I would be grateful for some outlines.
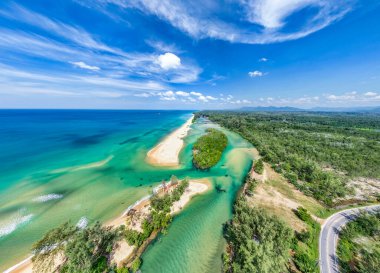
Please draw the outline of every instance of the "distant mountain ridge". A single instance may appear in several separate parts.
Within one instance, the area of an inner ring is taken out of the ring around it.
[[[347,112],[370,113],[380,113],[380,106],[374,107],[320,107],[316,107],[308,109],[305,109],[287,106],[279,107],[273,106],[269,106],[265,107],[263,106],[260,106],[256,107],[243,107],[235,110],[241,111],[254,112]]]

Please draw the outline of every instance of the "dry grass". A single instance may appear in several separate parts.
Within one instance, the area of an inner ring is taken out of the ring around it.
[[[251,197],[247,197],[249,203],[254,206],[260,207],[275,215],[284,221],[296,231],[300,231],[306,228],[306,224],[302,221],[294,214],[293,210],[300,206],[306,208],[313,216],[317,221],[321,222],[323,221],[314,215],[320,215],[325,209],[321,204],[311,197],[305,195],[298,190],[283,177],[272,169],[268,164],[264,163],[264,175],[259,176],[252,171],[251,175],[260,182],[256,187],[254,195]],[[256,160],[258,158],[255,154]]]

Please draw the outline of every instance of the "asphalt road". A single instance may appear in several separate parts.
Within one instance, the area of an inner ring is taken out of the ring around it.
[[[364,207],[359,208],[349,209],[336,213],[330,216],[322,226],[320,235],[319,240],[319,256],[320,273],[339,273],[338,259],[336,254],[339,232],[345,224],[353,220],[358,216],[360,212],[364,210],[370,212],[380,209],[380,205],[374,205],[370,206]]]

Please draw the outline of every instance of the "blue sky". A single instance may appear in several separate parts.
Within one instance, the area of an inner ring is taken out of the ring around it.
[[[0,108],[77,108],[110,109],[227,109],[259,105],[292,106],[308,108],[317,106],[332,107],[373,106],[380,105],[380,15],[380,5],[371,0],[233,0],[217,1],[213,0],[193,1],[159,0],[64,0],[59,1],[23,0],[14,1],[2,0],[0,6]]]

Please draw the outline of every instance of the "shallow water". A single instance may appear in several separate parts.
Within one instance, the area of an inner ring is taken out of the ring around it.
[[[251,165],[252,159],[251,145],[239,136],[222,129],[227,134],[229,143],[220,162],[208,172],[200,172],[191,168],[191,146],[206,128],[214,125],[199,122],[193,125],[193,129],[185,141],[187,145],[180,157],[189,169],[187,173],[190,177],[202,174],[212,180],[213,188],[205,194],[194,197],[191,203],[175,218],[166,235],[162,235],[150,246],[142,257],[143,261],[142,272],[166,272],[221,272],[222,261],[221,257],[224,245],[222,233],[223,224],[232,216],[232,204],[245,176]],[[217,185],[227,192],[218,192],[215,187]]]
[[[191,162],[191,145],[212,124],[201,122],[192,125],[192,129],[185,141],[186,145],[180,156],[181,168],[173,169],[153,167],[145,163],[144,159],[147,151],[172,130],[180,126],[190,116],[191,112],[175,111],[32,111],[28,110],[6,111],[1,110],[0,115],[0,163],[1,178],[0,183],[0,270],[4,270],[27,256],[31,245],[50,229],[66,221],[91,223],[97,220],[106,221],[122,213],[128,206],[149,193],[154,185],[174,174],[181,178],[209,177],[215,186],[208,193],[196,197],[174,220],[167,235],[160,237],[157,242],[151,245],[143,256],[143,272],[220,272],[221,262],[220,256],[223,247],[222,224],[230,217],[233,200],[238,189],[251,162],[251,153],[247,152],[250,145],[238,136],[228,131],[229,144],[220,163],[208,172],[199,171],[194,169]],[[217,184],[226,189],[226,193],[219,193],[214,189]],[[106,163],[100,167],[90,168],[90,163]]]

